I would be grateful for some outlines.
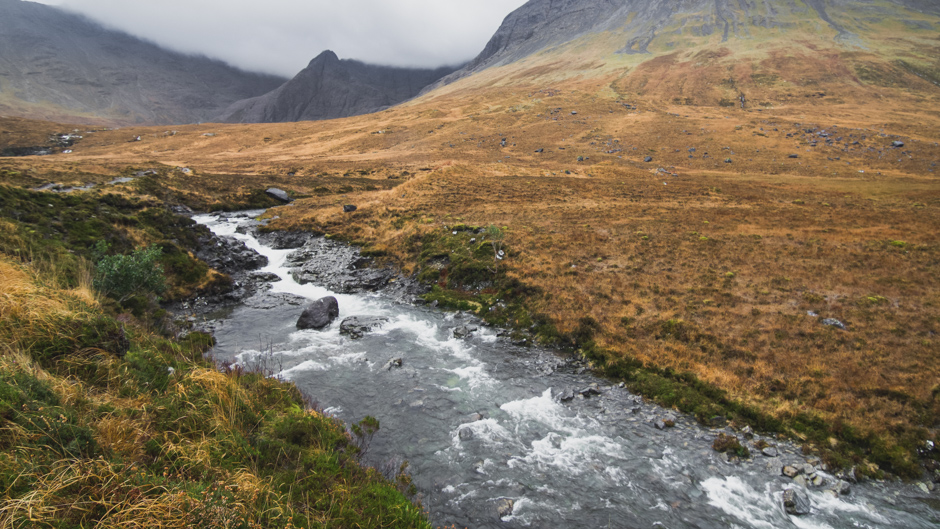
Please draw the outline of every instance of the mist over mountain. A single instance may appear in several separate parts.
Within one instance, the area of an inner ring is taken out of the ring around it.
[[[455,71],[456,68],[414,69],[371,65],[353,60],[340,60],[333,51],[325,51],[311,61],[308,66],[289,81],[271,92],[262,96],[235,103],[221,114],[220,121],[250,123],[303,121],[339,118],[376,112],[415,97],[428,85]]]
[[[123,123],[146,123],[161,124],[199,122],[214,116],[233,102],[266,93],[284,82],[284,78],[241,71],[219,61],[172,52],[127,34],[109,30],[87,19],[50,6],[17,0],[0,0],[0,113],[46,119],[108,120]]]

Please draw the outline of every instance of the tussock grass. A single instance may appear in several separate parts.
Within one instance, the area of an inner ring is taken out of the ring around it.
[[[220,370],[201,357],[212,339],[195,333],[177,342],[149,333],[144,327],[126,326],[130,346],[124,356],[87,341],[97,328],[111,329],[114,321],[86,286],[65,290],[27,265],[0,256],[0,428],[0,528],[37,527],[241,527],[430,527],[423,514],[402,492],[373,469],[362,468],[358,463],[359,441],[339,422],[307,408],[304,399],[294,385],[235,369]],[[408,477],[402,474],[398,486],[407,489]]]

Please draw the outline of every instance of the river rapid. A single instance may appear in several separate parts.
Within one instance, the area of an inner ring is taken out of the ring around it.
[[[406,303],[388,293],[339,294],[315,283],[299,284],[294,278],[298,250],[276,250],[262,244],[249,228],[251,214],[194,217],[220,237],[234,237],[269,260],[260,273],[270,279],[263,288],[237,306],[211,317],[207,324],[219,342],[211,353],[217,360],[245,365],[293,382],[327,413],[351,423],[371,414],[382,423],[367,452],[365,463],[392,470],[406,459],[422,504],[429,510],[434,524],[474,528],[828,528],[940,528],[940,497],[913,484],[870,482],[845,485],[850,491],[835,492],[841,481],[792,445],[764,437],[779,453],[772,458],[752,448],[753,458],[740,461],[716,452],[710,447],[717,434],[731,429],[702,427],[692,419],[651,404],[610,381],[595,377],[551,350],[517,346],[473,317]],[[332,294],[339,300],[340,317],[324,331],[297,330],[295,324],[306,303]],[[387,317],[385,325],[356,339],[340,334],[340,323],[349,316]],[[787,514],[782,504],[783,490],[794,487],[805,490],[811,513],[799,516]],[[783,465],[811,465],[804,473],[822,484],[805,488],[781,473]],[[390,360],[401,358],[401,367],[387,365]],[[659,429],[670,419],[676,426]]]

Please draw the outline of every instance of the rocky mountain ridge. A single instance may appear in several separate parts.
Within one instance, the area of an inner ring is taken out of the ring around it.
[[[256,123],[304,121],[340,118],[376,112],[415,97],[428,85],[453,72],[455,68],[444,67],[436,69],[411,69],[372,65],[353,60],[340,60],[334,52],[327,50],[312,60],[306,68],[285,84],[262,96],[234,103],[220,115],[220,121],[229,122]]]

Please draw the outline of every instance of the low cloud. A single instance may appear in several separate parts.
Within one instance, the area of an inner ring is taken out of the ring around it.
[[[125,0],[39,0],[82,14],[109,27],[127,32],[173,50],[217,58],[243,69],[292,76],[323,50],[332,49],[342,58],[350,58],[383,65],[430,67],[459,64],[472,58],[480,52],[506,15],[523,4],[525,0],[344,0],[163,0],[157,2],[129,2]]]

